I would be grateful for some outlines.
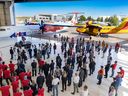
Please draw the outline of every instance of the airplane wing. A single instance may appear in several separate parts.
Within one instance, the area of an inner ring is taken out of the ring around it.
[[[92,25],[88,25],[88,27],[93,27],[102,28],[102,26],[98,24],[90,24]]]
[[[57,24],[42,24],[45,26],[54,26],[67,27],[78,27],[81,28],[85,26],[79,25],[65,25],[61,24],[63,25],[59,24],[61,25]]]

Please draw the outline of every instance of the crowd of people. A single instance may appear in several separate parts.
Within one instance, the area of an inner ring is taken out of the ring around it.
[[[122,80],[124,76],[124,71],[122,67],[119,67],[120,71],[120,73],[119,71],[116,77],[115,74],[115,69],[116,71],[118,65],[118,61],[117,60],[113,60],[112,55],[112,49],[114,49],[117,55],[121,44],[117,43],[116,42],[115,46],[110,45],[104,41],[94,41],[90,39],[85,41],[85,39],[84,38],[80,38],[76,39],[63,36],[61,36],[61,46],[56,44],[56,43],[53,44],[49,42],[44,43],[36,45],[31,45],[31,47],[27,49],[23,48],[22,46],[20,47],[11,47],[9,52],[10,54],[10,62],[8,65],[6,62],[1,56],[0,59],[0,89],[2,96],[10,96],[10,91],[8,90],[12,87],[13,92],[13,96],[22,96],[24,93],[24,96],[45,96],[44,91],[45,89],[48,92],[52,92],[52,96],[60,96],[58,92],[58,87],[60,83],[62,83],[62,87],[61,92],[63,92],[67,91],[67,86],[70,87],[73,83],[73,92],[71,92],[71,95],[74,95],[76,92],[80,94],[80,96],[88,96],[89,94],[88,86],[83,84],[86,80],[87,77],[92,75],[95,71],[95,66],[96,68],[97,64],[95,61],[95,53],[99,54],[98,55],[102,54],[104,55],[100,58],[104,59],[105,54],[107,54],[107,61],[105,66],[101,66],[97,73],[97,86],[101,85],[102,83],[102,79],[105,78],[109,78],[108,76],[113,79],[113,81],[108,89],[108,96],[118,96],[118,90],[121,85]],[[30,68],[25,67],[29,64],[32,67]],[[18,63],[14,64],[13,60],[16,60],[17,62]],[[112,69],[111,73],[111,77],[109,73],[109,72],[111,68]],[[61,48],[61,52],[60,53],[58,52],[59,48]],[[46,84],[47,88],[47,89],[44,87],[44,83]],[[83,87],[81,91],[80,92],[79,87]],[[28,59],[31,59],[32,62],[28,62]],[[48,59],[52,60],[48,63],[47,61]],[[51,57],[52,54],[55,58]],[[114,64],[111,62],[114,61]]]

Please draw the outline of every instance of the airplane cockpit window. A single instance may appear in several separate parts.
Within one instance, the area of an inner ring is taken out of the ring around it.
[[[0,29],[0,31],[6,31],[6,29]]]

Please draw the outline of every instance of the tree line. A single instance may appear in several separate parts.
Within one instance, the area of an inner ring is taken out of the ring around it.
[[[108,17],[107,17],[104,19],[103,17],[99,17],[96,19],[95,19],[90,16],[86,17],[83,15],[82,14],[79,18],[79,21],[82,22],[87,20],[91,20],[101,22],[106,22],[110,23],[110,24],[115,26],[119,25],[119,19],[116,15]],[[122,21],[126,18],[122,18],[121,21]]]

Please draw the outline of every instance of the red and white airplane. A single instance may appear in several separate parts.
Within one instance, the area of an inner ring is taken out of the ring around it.
[[[78,23],[77,18],[77,14],[79,13],[71,13],[74,14],[71,20],[72,21],[60,22],[55,22],[50,24],[46,24],[44,23],[41,27],[42,31],[45,32],[59,32],[64,30],[68,28],[69,27],[76,27],[74,26]]]
[[[39,30],[42,30],[42,32],[60,32],[70,27],[79,27],[75,25],[78,23],[77,20],[77,15],[82,13],[77,12],[74,12],[69,14],[74,14],[71,20],[72,21],[62,22],[46,23],[48,24],[44,23],[40,26],[40,25],[39,23],[35,24],[37,23],[32,24],[34,23],[29,23],[24,26],[1,26],[0,29],[0,37],[9,37],[13,35],[13,36],[17,36],[21,35],[22,36],[23,34],[28,35],[39,33]]]
[[[54,22],[54,23],[44,23],[41,25],[40,30],[42,30],[42,34],[43,32],[60,32],[70,27],[81,27],[81,26],[76,25],[78,23],[78,20],[77,20],[78,18],[77,17],[78,14],[85,14],[83,12],[73,12],[68,14],[73,14],[73,17],[72,18],[71,21],[66,21],[66,22]],[[82,26],[82,27],[84,27]]]

